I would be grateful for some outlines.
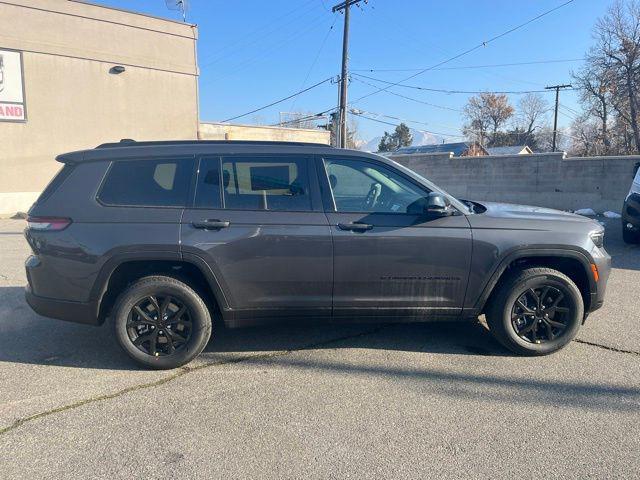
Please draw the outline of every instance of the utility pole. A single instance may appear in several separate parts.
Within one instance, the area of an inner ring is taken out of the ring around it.
[[[555,152],[557,144],[556,140],[557,136],[557,122],[558,118],[559,98],[559,93],[560,89],[570,88],[573,86],[570,84],[565,84],[559,85],[548,86],[544,89],[551,90],[555,89],[556,93],[555,100],[555,106],[554,123],[553,132],[552,151]]]
[[[348,73],[348,48],[349,34],[350,6],[358,4],[361,0],[346,0],[332,7],[332,13],[340,11],[344,12],[343,50],[342,48],[342,66],[341,71],[339,105],[338,134],[338,146],[345,149],[347,140],[347,95]]]

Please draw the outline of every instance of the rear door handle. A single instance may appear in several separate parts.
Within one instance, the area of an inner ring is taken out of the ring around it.
[[[370,230],[373,228],[373,225],[359,222],[354,222],[352,223],[338,223],[338,228],[342,230],[362,232]]]
[[[216,219],[208,219],[202,221],[196,222],[192,222],[192,226],[195,228],[209,230],[219,229],[226,228],[230,226],[230,221],[223,221]]]

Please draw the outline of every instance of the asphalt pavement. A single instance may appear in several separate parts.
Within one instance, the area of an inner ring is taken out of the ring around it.
[[[493,340],[482,322],[453,324],[285,326],[216,331],[204,353],[187,367],[169,372],[143,371],[131,363],[114,342],[110,326],[96,328],[41,318],[23,302],[24,264],[29,249],[22,235],[23,221],[3,220],[0,224],[0,478],[380,478],[640,478],[640,247],[622,244],[618,220],[608,221],[606,245],[614,260],[605,306],[591,316],[572,344],[556,354],[540,358],[513,357]]]

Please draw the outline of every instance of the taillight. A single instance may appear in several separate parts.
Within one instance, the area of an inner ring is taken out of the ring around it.
[[[37,231],[59,231],[63,230],[69,226],[72,222],[71,218],[61,217],[31,217],[31,216],[27,218],[27,227],[32,230]]]

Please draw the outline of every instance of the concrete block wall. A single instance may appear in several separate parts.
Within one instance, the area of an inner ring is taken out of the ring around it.
[[[575,210],[589,207],[600,213],[607,211],[620,212],[625,198],[631,185],[635,164],[640,161],[640,156],[600,157],[565,157],[563,153],[505,156],[453,157],[448,154],[427,155],[423,154],[399,155],[389,157],[424,176],[455,196],[468,199],[527,204],[565,210]]]

